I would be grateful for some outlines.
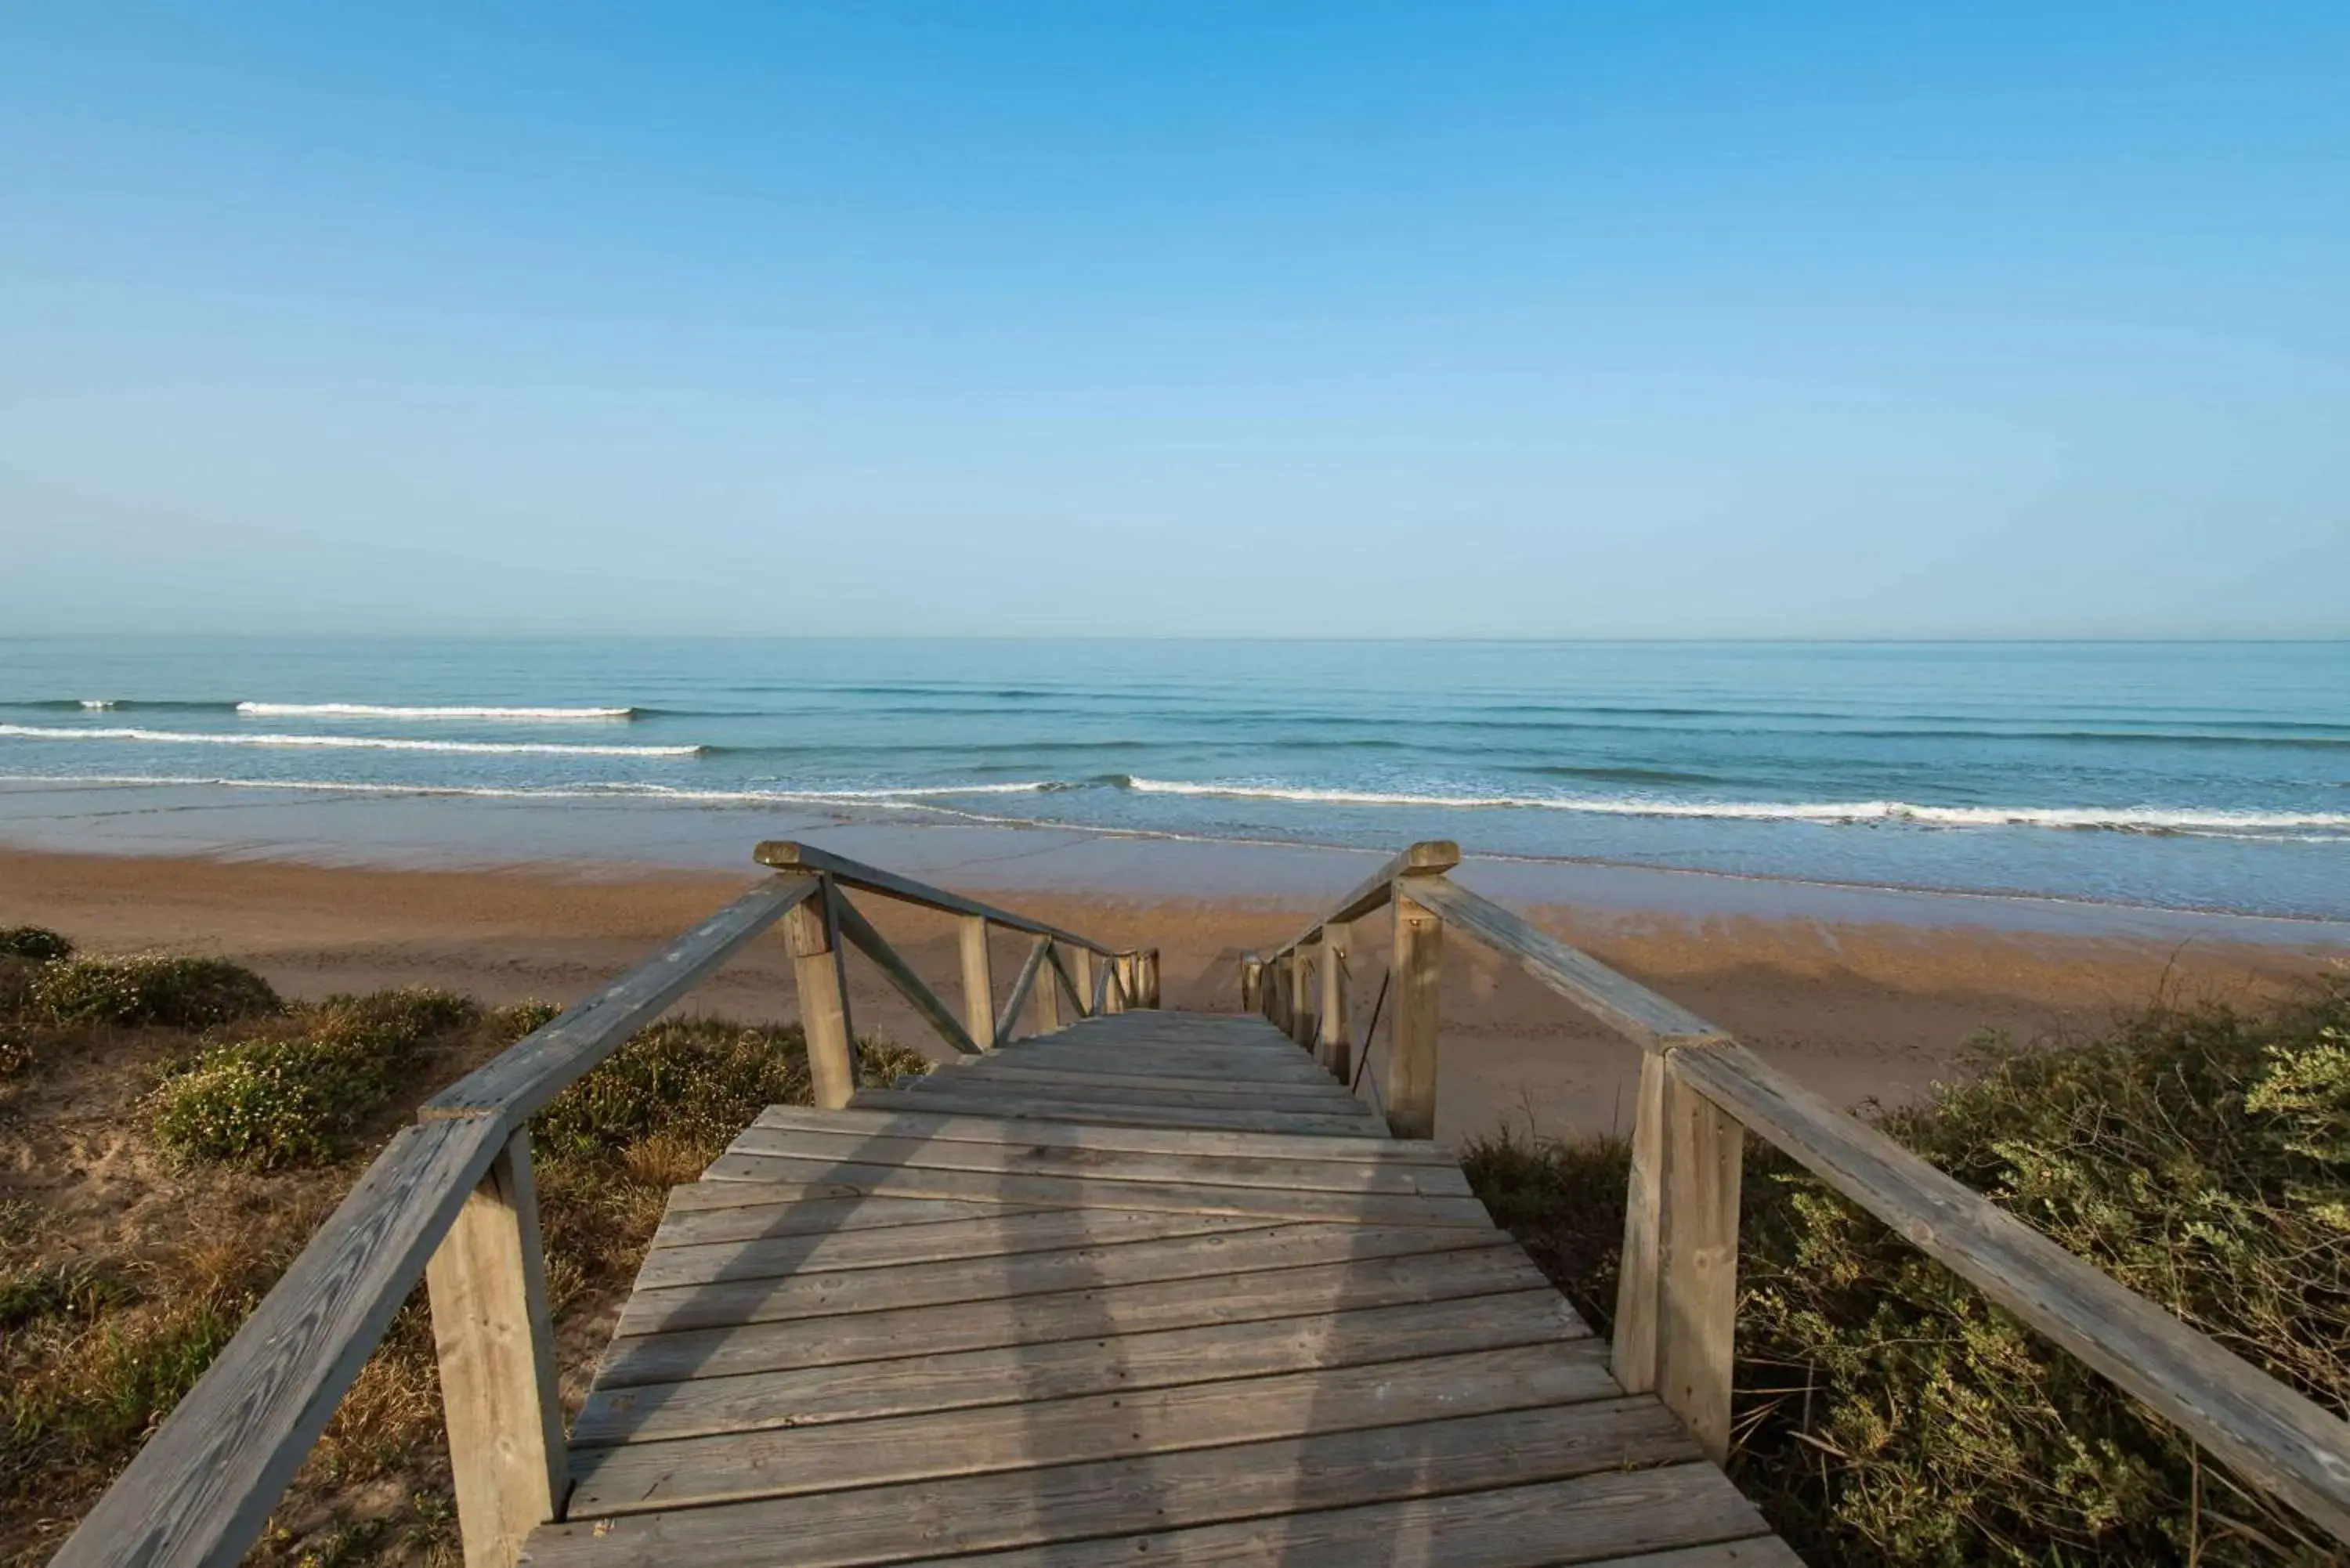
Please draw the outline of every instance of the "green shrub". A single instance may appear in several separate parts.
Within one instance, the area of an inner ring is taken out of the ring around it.
[[[0,1330],[16,1331],[33,1324],[60,1318],[94,1319],[109,1308],[129,1303],[136,1294],[118,1273],[98,1264],[79,1260],[37,1262],[20,1267],[0,1265]]]
[[[67,958],[74,951],[70,940],[53,930],[30,925],[0,929],[0,955],[44,962]]]
[[[38,1011],[37,982],[44,966],[32,961],[0,956],[0,1023],[32,1022]]]
[[[198,1029],[283,1011],[283,1004],[266,981],[248,969],[221,960],[151,954],[122,958],[67,960],[47,966],[35,981],[36,1004],[50,1023],[63,1026],[102,1024]]]
[[[658,1134],[688,1147],[720,1148],[769,1105],[812,1103],[804,1037],[799,1026],[752,1027],[709,1018],[660,1023],[643,1031],[541,1111],[533,1125],[533,1143],[551,1158],[609,1156]],[[868,1039],[859,1043],[860,1081],[879,1086],[926,1065],[916,1054]]]
[[[2313,1563],[2337,1560],[2313,1528],[2234,1478],[2142,1407],[1778,1155],[1750,1137],[1742,1230],[1735,1476],[1810,1562],[1944,1568],[1966,1564]],[[2225,1346],[2338,1414],[2350,1408],[2350,996],[2338,994],[2258,1017],[2224,1010],[2154,1012],[2089,1044],[2042,1052],[1983,1046],[1966,1082],[1880,1120],[1881,1129]],[[1622,1149],[1502,1144],[1470,1151],[1471,1182],[1536,1252],[1568,1256],[1622,1224],[1621,1180],[1589,1168],[1625,1165]],[[1593,1277],[1571,1293],[1597,1324],[1613,1305],[1614,1248],[1606,1244]]]
[[[410,1057],[427,1045],[481,1023],[485,1011],[472,999],[432,988],[412,987],[359,995],[334,995],[319,1004],[311,1033],[400,1058]]]

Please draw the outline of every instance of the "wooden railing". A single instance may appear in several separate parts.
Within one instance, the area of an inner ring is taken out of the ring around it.
[[[1345,973],[1353,922],[1392,904],[1394,926],[1385,1101],[1397,1137],[1433,1136],[1438,1077],[1438,985],[1448,924],[1510,959],[1544,984],[1643,1047],[1613,1352],[1614,1375],[1628,1392],[1656,1391],[1717,1461],[1729,1452],[1742,1137],[1753,1131],[2014,1315],[2155,1410],[2243,1478],[2350,1543],[2350,1426],[1741,1047],[1726,1032],[1621,975],[1447,877],[1461,858],[1457,846],[1441,841],[1411,846],[1281,950],[1243,961],[1243,997],[1344,1077],[1352,1052]]]
[[[767,927],[785,923],[816,1105],[847,1105],[858,1079],[842,943],[863,951],[950,1046],[972,1054],[1011,1038],[1026,1002],[1040,1033],[1072,1016],[1157,1004],[1157,953],[1114,950],[1071,932],[794,842],[760,844],[756,858],[778,873],[624,976],[423,1104],[417,1122],[396,1134],[273,1289],[52,1560],[57,1565],[231,1566],[243,1557],[421,1273],[427,1283],[465,1560],[470,1568],[511,1564],[533,1527],[561,1518],[567,1486],[566,1452],[528,1140],[528,1119]],[[962,1015],[959,1018],[899,958],[845,895],[851,888],[960,918]],[[1035,939],[1005,1007],[994,1010],[988,934],[999,926]]]

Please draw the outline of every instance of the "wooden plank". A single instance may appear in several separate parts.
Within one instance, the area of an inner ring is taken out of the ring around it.
[[[507,1136],[497,1117],[442,1119],[400,1129],[179,1405],[84,1519],[53,1562],[69,1568],[130,1563],[231,1568],[257,1538],[278,1499]]]
[[[418,1113],[424,1118],[498,1115],[513,1130],[602,1060],[748,941],[814,894],[815,887],[806,879],[778,877],[747,894],[675,940],[650,959],[427,1100]]]
[[[965,1070],[933,1075],[925,1090],[964,1097],[999,1098],[1014,1103],[1040,1098],[1135,1107],[1260,1109],[1316,1115],[1357,1115],[1357,1102],[1334,1085],[1260,1085],[1228,1089],[1160,1088],[1139,1083],[1039,1084],[1011,1076]]]
[[[1237,1084],[1231,1075],[1100,1072],[1076,1067],[1049,1066],[1025,1058],[1012,1059],[1009,1052],[991,1053],[978,1079],[988,1083],[1025,1085],[1036,1089],[1062,1085],[1083,1089],[1142,1088],[1200,1092],[1253,1093],[1258,1091]],[[1327,1078],[1284,1079],[1275,1081],[1284,1087],[1278,1092],[1308,1091],[1326,1095],[1336,1088]]]
[[[1416,899],[1418,891],[1439,885],[1441,878],[1427,878],[1414,884],[1415,898],[1395,898],[1392,971],[1394,977],[1394,1018],[1387,1056],[1387,1121],[1398,1137],[1430,1137],[1434,1135],[1439,1064],[1439,1027],[1443,925],[1440,918]]]
[[[856,1091],[858,1073],[844,964],[837,927],[837,902],[827,888],[786,914],[786,933],[793,956],[797,999],[812,1085],[813,1102],[821,1109],[845,1106]]]
[[[1015,1039],[1021,1010],[1027,1001],[1045,960],[1050,939],[1039,937],[1035,942],[1017,976],[995,1026],[995,1036],[1000,1046]]]
[[[1039,1401],[1553,1343],[1588,1336],[1555,1291],[1533,1291],[1506,1295],[1341,1312],[1327,1315],[1175,1329],[1118,1337],[1107,1354],[1098,1339],[1078,1339],[660,1384],[600,1388],[591,1394],[571,1429],[576,1449]]]
[[[1064,1025],[1062,993],[1069,982],[1056,958],[1054,941],[1047,938],[1041,940],[1038,952],[1043,966],[1033,998],[1035,1032],[1039,1034],[1053,1034]]]
[[[1740,1046],[1676,1050],[1670,1064],[1675,1074],[1926,1252],[1977,1286],[1989,1297],[2172,1422],[2241,1476],[2297,1508],[2338,1538],[2350,1541],[2350,1426],[2254,1367],[1858,1120],[1840,1111]]]
[[[1441,1563],[1444,1568],[1551,1568],[1675,1542],[1759,1532],[1765,1528],[1755,1511],[1711,1465],[1687,1465],[1586,1477],[1580,1479],[1130,1536],[1069,1542],[1001,1553],[986,1559],[988,1568],[1110,1568],[1141,1560],[1199,1565],[1251,1564],[1269,1568],[1360,1568],[1368,1563]]]
[[[1047,1210],[946,1221],[926,1225],[660,1244],[649,1251],[634,1284],[637,1290],[674,1287],[724,1279],[766,1278],[796,1273],[880,1268],[964,1258],[1011,1258],[1024,1253],[1226,1232],[1272,1222],[1242,1217],[1117,1210]]]
[[[1321,938],[1321,990],[1317,1056],[1321,1065],[1341,1085],[1352,1081],[1352,1042],[1347,961],[1352,946],[1352,926],[1347,922],[1326,922]]]
[[[625,1306],[617,1334],[639,1334],[951,1302],[979,1302],[1076,1290],[1416,1253],[1444,1252],[1492,1245],[1496,1232],[1463,1227],[1378,1227],[1322,1222],[1298,1222],[1205,1237],[1032,1254],[1009,1270],[998,1260],[960,1260],[901,1266],[878,1277],[863,1272],[720,1282],[668,1291],[637,1291]]]
[[[527,1130],[510,1135],[430,1259],[426,1270],[432,1324],[463,1554],[467,1568],[508,1568],[532,1530],[557,1517],[567,1479],[564,1423]]]
[[[1713,1024],[1553,937],[1499,905],[1448,879],[1438,878],[1420,886],[1415,896],[1444,918],[1503,955],[1515,959],[1526,972],[1618,1032],[1653,1049],[1726,1040],[1728,1034]]]
[[[1515,1244],[1500,1241],[1482,1247],[1357,1259],[1326,1246],[1295,1266],[1068,1289],[975,1301],[957,1299],[825,1317],[802,1316],[748,1324],[616,1337],[608,1347],[596,1380],[598,1387],[722,1376],[1009,1345],[1036,1345],[1210,1324],[1324,1316],[1335,1311],[1434,1301],[1465,1302],[1494,1294],[1551,1290],[1547,1282]]]
[[[1101,1179],[1081,1174],[1022,1175],[730,1151],[709,1167],[704,1180],[797,1181],[843,1179],[878,1195],[985,1199],[1023,1206],[1122,1209],[1382,1224],[1491,1228],[1492,1220],[1478,1199],[1466,1196],[1427,1196]]]
[[[1696,1450],[1653,1400],[1610,1400],[1062,1467],[909,1483],[887,1489],[625,1517],[551,1527],[533,1538],[530,1561],[543,1568],[650,1568],[688,1562],[707,1568],[786,1562],[803,1568],[829,1568],[1007,1550],[1091,1531],[1115,1534],[1463,1492],[1693,1459]],[[1396,1560],[1373,1550],[1357,1560],[1366,1565]],[[1781,1559],[1757,1558],[1753,1568],[1780,1568]]]
[[[964,1096],[934,1089],[862,1090],[854,1101],[858,1107],[879,1110],[903,1109],[972,1116],[1209,1129],[1219,1128],[1287,1133],[1326,1132],[1359,1137],[1382,1124],[1368,1114],[1307,1115],[1302,1113],[1239,1111],[1227,1108],[1116,1107],[1087,1101],[1044,1100],[1011,1102],[986,1096]]]
[[[990,1064],[1047,1071],[1073,1071],[1098,1076],[1153,1076],[1207,1077],[1229,1082],[1283,1083],[1317,1088],[1327,1087],[1329,1079],[1285,1042],[1279,1054],[1260,1051],[1212,1051],[1142,1040],[1118,1049],[1104,1049],[1081,1041],[1069,1041],[1065,1034],[1003,1048],[990,1058]]]
[[[917,1014],[957,1053],[976,1056],[982,1049],[938,995],[915,973],[846,897],[835,890],[829,897],[839,933],[873,962]]]
[[[989,945],[989,923],[984,916],[966,915],[958,918],[959,955],[966,1030],[982,1050],[992,1050],[997,1042],[996,1015],[994,1011],[992,961]]]
[[[774,1128],[754,1124],[729,1145],[728,1153],[884,1165],[908,1169],[950,1169],[1013,1175],[1080,1177],[1097,1181],[1260,1188],[1289,1192],[1315,1191],[1471,1198],[1470,1184],[1457,1167],[1423,1164],[1303,1160],[1248,1154],[1168,1153],[1025,1142],[958,1143],[886,1135]]]
[[[1287,1033],[1292,1043],[1303,1050],[1312,1050],[1318,1034],[1317,1000],[1313,971],[1315,950],[1310,945],[1299,949],[1291,955],[1289,967],[1290,1005]]]
[[[1109,950],[1076,934],[887,870],[798,842],[779,840],[761,842],[754,850],[754,859],[760,864],[784,870],[829,874],[845,885],[951,914],[978,916],[1006,928],[1048,937],[1070,946],[1101,951]]]
[[[1430,1141],[1392,1139],[1381,1135],[1352,1138],[1318,1136],[1302,1137],[1258,1133],[1033,1123],[997,1117],[968,1117],[907,1112],[846,1110],[827,1113],[790,1106],[770,1106],[754,1122],[756,1127],[918,1137],[932,1141],[962,1141],[1149,1152],[1253,1155],[1273,1158],[1454,1165],[1451,1152]]]
[[[1591,1568],[1804,1568],[1795,1552],[1776,1536],[1754,1536],[1738,1540],[1656,1552],[1642,1552],[1636,1556],[1609,1558]]]
[[[1704,1452],[1718,1464],[1727,1460],[1730,1446],[1742,1135],[1737,1123],[1669,1071],[1664,1087],[1663,1148],[1658,1290],[1658,1391],[1666,1405],[1686,1422]]]
[[[681,1206],[673,1199],[652,1241],[655,1248],[802,1234],[828,1234],[859,1230],[922,1229],[932,1224],[1033,1211],[1006,1208],[990,1201],[879,1197],[860,1194],[804,1200],[792,1197],[745,1202],[738,1199],[723,1207]],[[709,1186],[733,1193],[755,1192],[756,1183],[713,1183]]]
[[[685,1504],[882,1485],[938,1476],[1014,1469],[1382,1427],[1440,1417],[1608,1398],[1618,1394],[1596,1345],[1570,1341],[1350,1367],[1055,1400],[1049,1421],[1018,1405],[584,1449],[573,1454],[574,1487],[567,1516],[575,1520]]]
[[[1461,857],[1458,844],[1448,840],[1430,840],[1413,844],[1389,860],[1354,888],[1335,909],[1309,926],[1273,956],[1284,958],[1298,948],[1317,940],[1326,924],[1349,923],[1377,911],[1387,904],[1397,877],[1435,878],[1457,867]]]

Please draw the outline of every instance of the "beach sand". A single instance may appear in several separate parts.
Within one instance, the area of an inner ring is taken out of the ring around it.
[[[1898,1102],[1962,1069],[1965,1043],[1985,1029],[2029,1042],[2086,1033],[2159,995],[2249,1002],[2291,993],[2330,961],[2324,945],[2053,932],[1987,925],[1520,906],[1543,925],[1717,1023],[1837,1103]],[[589,877],[536,871],[389,870],[231,860],[0,851],[0,922],[52,925],[97,952],[157,949],[216,955],[248,963],[298,998],[403,985],[442,986],[491,1002],[578,999],[751,884],[752,876],[603,867]],[[1439,1136],[1457,1139],[1509,1124],[1544,1135],[1626,1128],[1638,1053],[1503,961],[1457,937],[1447,945]],[[1256,898],[1239,901],[1027,888],[994,894],[998,902],[1115,945],[1159,947],[1166,1006],[1236,1010],[1238,955],[1291,938],[1315,912],[1304,900]],[[681,1007],[757,1021],[794,1015],[790,971],[780,936],[754,940]],[[959,975],[951,919],[860,894],[860,903],[916,970],[953,1002]],[[851,958],[852,1009],[858,1029],[934,1052],[942,1049],[873,969]],[[1355,1018],[1367,1020],[1386,959],[1383,919],[1360,929]],[[999,996],[1015,972],[1021,947],[1002,935],[994,959]]]

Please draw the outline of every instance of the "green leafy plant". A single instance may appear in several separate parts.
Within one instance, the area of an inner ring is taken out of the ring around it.
[[[58,1026],[101,1024],[200,1029],[283,1011],[283,1003],[266,981],[248,969],[222,960],[156,954],[115,958],[69,959],[48,964],[35,980],[35,1001],[47,1022]]]
[[[44,962],[67,958],[73,952],[73,943],[63,935],[46,928],[28,925],[0,929],[0,955]]]

